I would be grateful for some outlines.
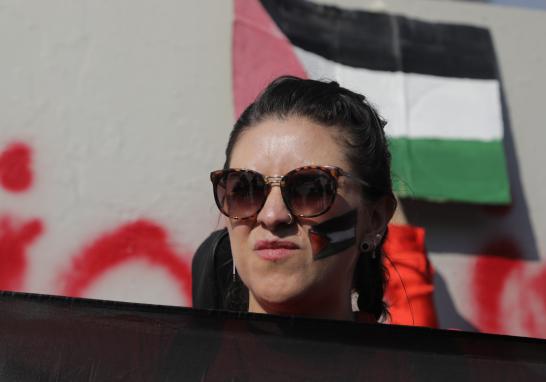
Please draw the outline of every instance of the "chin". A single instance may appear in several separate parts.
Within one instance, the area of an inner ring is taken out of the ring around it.
[[[284,312],[288,313],[295,312],[296,308],[302,306],[301,302],[306,300],[305,297],[309,291],[305,288],[302,288],[301,284],[291,286],[284,283],[285,284],[275,287],[262,285],[261,287],[252,288],[253,294],[263,308],[269,307],[278,312]]]
[[[298,293],[293,293],[287,292],[289,293],[269,293],[255,294],[257,299],[266,303],[269,305],[280,305],[289,304],[294,302],[294,300],[298,300]]]

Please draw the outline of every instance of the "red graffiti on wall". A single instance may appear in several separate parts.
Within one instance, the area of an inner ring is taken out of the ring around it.
[[[33,178],[32,165],[31,167],[32,152],[29,146],[21,142],[13,142],[0,154],[0,183],[7,191],[14,192],[21,192],[26,191],[31,187]]]
[[[86,289],[103,274],[110,269],[126,261],[137,258],[144,258],[153,265],[160,266],[169,272],[179,285],[179,291],[186,301],[191,302],[191,273],[188,265],[172,248],[169,244],[166,230],[156,223],[146,220],[140,220],[125,224],[103,235],[84,248],[76,257],[69,272],[63,274],[62,284],[64,288],[61,293],[74,296],[84,296]],[[44,225],[40,219],[34,219],[22,222],[11,215],[0,213],[0,289],[9,290],[24,290],[23,282],[27,268],[27,249],[44,230]],[[33,180],[32,163],[32,148],[23,142],[10,143],[0,154],[0,187],[9,192],[29,192]]]
[[[23,290],[23,282],[27,264],[27,249],[45,229],[41,219],[34,219],[23,221],[9,214],[0,214],[0,289],[11,290]],[[29,146],[21,142],[12,142],[0,154],[0,187],[9,192],[27,192],[31,186],[33,177],[31,161],[32,151]]]
[[[0,215],[0,290],[21,290],[23,286],[22,284],[27,262],[26,255],[26,248],[43,232],[43,225],[39,219],[34,219],[20,224],[14,219],[7,215]]]
[[[165,230],[156,223],[146,220],[140,220],[124,225],[103,235],[84,249],[73,261],[72,267],[65,276],[65,286],[62,294],[76,296],[83,296],[86,288],[105,272],[113,267],[131,259],[142,258],[154,265],[160,266],[167,270],[178,283],[180,292],[186,299],[186,301],[191,301],[191,272],[187,264],[170,248]]]
[[[489,256],[489,246],[483,251],[484,255],[479,256],[474,266],[472,282],[473,287],[476,325],[481,331],[500,334],[514,334],[546,338],[546,274],[546,267],[530,262],[516,259],[521,255],[519,249],[512,240],[501,240],[491,245],[491,250],[502,246],[506,252],[511,253],[512,258]]]

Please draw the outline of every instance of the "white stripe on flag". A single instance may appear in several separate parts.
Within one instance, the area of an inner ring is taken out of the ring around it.
[[[337,63],[310,52],[294,47],[295,52],[311,79],[331,79],[352,90],[366,95],[374,106],[378,106],[379,113],[389,122],[385,130],[389,136],[395,138],[427,138],[473,140],[486,141],[501,140],[503,136],[503,126],[501,106],[500,88],[498,80],[491,80],[452,78],[410,73],[380,71],[351,67]]]
[[[328,238],[330,239],[331,243],[335,243],[354,238],[355,236],[355,228],[353,227],[346,230],[342,231],[333,232],[328,234]]]

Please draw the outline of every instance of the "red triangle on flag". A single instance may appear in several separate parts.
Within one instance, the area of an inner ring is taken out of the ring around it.
[[[242,112],[271,81],[281,75],[292,75],[307,79],[307,75],[302,65],[294,53],[292,45],[286,36],[282,33],[258,0],[235,0],[235,14],[233,30],[233,87],[235,116],[238,117]]]

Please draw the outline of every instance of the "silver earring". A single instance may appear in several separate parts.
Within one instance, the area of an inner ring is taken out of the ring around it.
[[[237,281],[236,280],[237,275],[236,270],[235,264],[233,260],[232,276],[233,282]]]
[[[290,220],[289,221],[287,224],[290,225],[292,224],[294,220],[293,216],[289,211],[288,215]]]
[[[376,260],[376,252],[375,250],[376,248],[379,244],[381,242],[382,236],[381,234],[376,234],[373,243],[372,259]]]

